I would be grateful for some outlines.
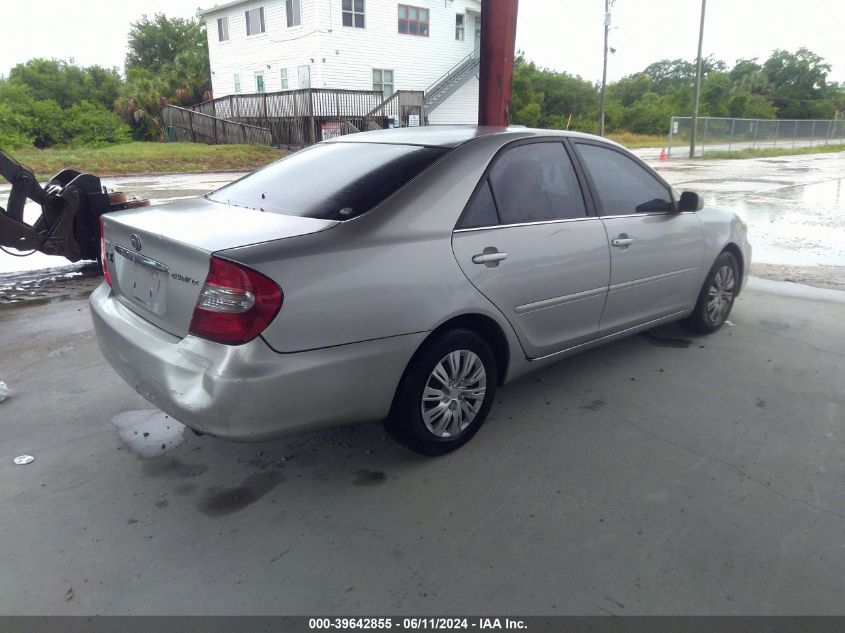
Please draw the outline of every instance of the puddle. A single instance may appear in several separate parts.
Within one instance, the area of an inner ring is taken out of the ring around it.
[[[129,411],[114,416],[111,421],[118,428],[119,436],[129,449],[143,458],[149,458],[158,456],[176,447],[185,441],[184,434],[186,427],[182,424],[166,414],[156,409]]]
[[[73,295],[86,296],[102,281],[96,262],[43,270],[6,273],[0,272],[0,304],[12,304],[26,302],[48,301]]]

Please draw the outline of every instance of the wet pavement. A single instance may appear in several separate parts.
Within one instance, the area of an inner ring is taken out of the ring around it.
[[[0,612],[6,615],[265,614],[483,614],[560,615],[843,614],[845,499],[845,402],[841,385],[845,369],[845,305],[819,290],[792,297],[754,284],[739,297],[728,326],[712,336],[692,336],[672,325],[580,354],[500,388],[488,421],[469,445],[444,458],[422,459],[389,440],[378,422],[258,444],[236,444],[194,434],[149,405],[106,364],[99,351],[85,300],[76,299],[0,308],[0,375],[12,392],[0,406],[0,562]],[[21,454],[36,458],[26,466],[12,463]],[[791,292],[798,285],[769,282]]]
[[[691,189],[704,193],[706,204],[732,210],[748,223],[750,240],[754,248],[753,262],[784,266],[845,266],[845,153],[836,153],[742,160],[675,160],[651,163],[678,190]]]

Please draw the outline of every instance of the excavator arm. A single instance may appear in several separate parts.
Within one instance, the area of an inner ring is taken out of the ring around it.
[[[98,177],[69,169],[61,170],[42,188],[32,170],[22,165],[0,148],[0,174],[12,184],[6,208],[0,207],[0,247],[22,251],[38,251],[51,255],[60,255],[73,262],[83,259],[93,260],[99,258],[99,217],[107,212],[148,205],[148,200],[128,200],[124,194],[106,192]],[[24,220],[24,209],[28,199],[41,207],[41,214],[31,226]]]

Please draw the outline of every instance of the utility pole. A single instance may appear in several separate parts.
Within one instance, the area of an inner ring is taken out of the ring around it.
[[[608,37],[611,17],[609,12],[611,0],[605,0],[604,23],[604,37],[603,60],[603,69],[600,98],[600,124],[599,135],[604,137],[605,131],[605,99],[607,72],[608,52]]]
[[[518,0],[485,0],[481,7],[481,33],[479,83],[479,126],[506,126],[509,122],[509,112],[513,71]]]
[[[694,158],[695,152],[696,133],[699,110],[702,70],[702,52],[705,17],[706,0],[702,0],[700,27],[697,61],[697,67],[694,108],[692,120],[692,127],[691,134],[689,158]]]

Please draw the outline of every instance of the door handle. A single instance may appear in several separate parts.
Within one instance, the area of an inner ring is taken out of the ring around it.
[[[508,257],[508,253],[504,252],[499,252],[494,249],[485,249],[484,253],[477,254],[472,257],[472,262],[476,264],[486,264],[490,266],[497,266],[500,261],[504,260]]]
[[[611,240],[611,245],[615,247],[626,247],[630,245],[635,241],[633,238],[629,238],[623,234],[619,237]]]

